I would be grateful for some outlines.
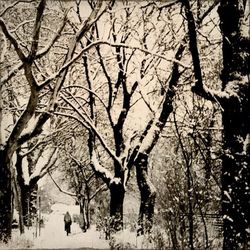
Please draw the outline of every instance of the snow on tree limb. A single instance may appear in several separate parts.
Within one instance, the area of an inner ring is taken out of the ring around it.
[[[191,9],[190,5],[188,0],[184,0],[183,2],[185,6],[186,17],[188,25],[189,43],[189,47],[192,57],[195,80],[194,86],[191,89],[193,92],[208,100],[218,103],[223,111],[223,103],[230,101],[235,101],[239,102],[238,92],[239,88],[235,88],[236,85],[243,84],[247,84],[248,80],[246,76],[244,77],[239,77],[236,82],[231,82],[227,88],[222,91],[218,91],[212,90],[205,86],[203,82],[200,62],[198,49],[197,44],[197,38],[195,22]],[[230,85],[233,86],[231,89]]]
[[[35,23],[33,29],[33,33],[31,47],[30,52],[28,56],[28,59],[32,61],[34,59],[37,52],[39,39],[40,33],[41,24],[44,11],[45,10],[46,0],[41,0],[37,8],[37,13]]]
[[[25,55],[20,47],[19,43],[18,42],[15,38],[10,32],[7,27],[3,19],[0,16],[0,25],[4,34],[8,39],[10,42],[14,47],[17,54],[22,62],[24,62],[26,60],[26,56]]]
[[[96,197],[96,196],[98,193],[107,189],[107,185],[105,184],[102,185],[98,188],[96,189],[94,193],[90,196],[90,200],[91,200]]]
[[[67,72],[68,68],[74,61],[70,60],[73,56],[77,43],[88,30],[94,23],[92,18],[98,16],[98,11],[96,10],[91,13],[89,18],[85,21],[75,38],[75,42],[72,45],[69,50],[65,60],[71,62],[67,64],[62,67],[60,72],[54,77],[51,78],[54,79],[59,76],[56,83],[48,105],[46,111],[40,115],[36,124],[33,128],[33,130],[27,133],[17,140],[19,144],[20,144],[25,142],[34,136],[41,132],[43,126],[50,117],[56,106],[57,97],[60,90],[64,82]],[[37,100],[38,92],[51,81],[50,77],[46,84],[38,84],[35,79],[31,69],[31,65],[24,62],[25,74],[26,77],[31,86],[31,93],[30,100],[27,106],[26,110],[21,117],[23,117],[19,122],[23,126],[16,126],[16,128],[21,128],[20,133],[16,134],[16,131],[13,130],[11,134],[13,137],[15,134],[16,141],[23,129],[26,125],[28,121],[32,116],[35,110]],[[16,146],[13,143],[13,150]]]
[[[115,153],[107,144],[101,134],[91,120],[91,119],[88,115],[88,117],[83,116],[83,115],[75,105],[66,98],[64,96],[63,98],[76,112],[82,119],[82,122],[80,123],[84,124],[84,123],[88,125],[97,137],[104,148],[111,158],[117,162],[120,166],[122,165],[121,162],[120,158],[117,157]]]
[[[81,124],[82,126],[89,130],[91,129],[83,120],[78,117],[74,115],[69,114],[56,111],[55,110],[54,114],[57,115],[66,117],[71,118],[75,120]]]
[[[56,32],[54,36],[48,44],[42,49],[37,52],[36,58],[40,58],[46,54],[55,43],[58,39],[60,37],[61,33],[65,26],[67,22],[67,15],[69,11],[68,9],[65,13],[63,21],[61,25],[57,31]]]
[[[81,88],[91,93],[96,96],[106,110],[107,108],[107,107],[102,98],[94,91],[86,87],[79,85],[72,85],[70,86],[66,86],[65,89],[70,88]]]
[[[32,0],[20,0],[18,1],[17,1],[11,4],[1,11],[0,16],[0,17],[4,15],[7,11],[15,6],[20,3],[30,3],[34,1]]]
[[[54,166],[57,160],[57,157],[58,149],[54,148],[50,153],[48,156],[47,162],[44,164],[39,168],[37,167],[34,172],[30,175],[29,180],[29,185],[33,186],[32,185],[37,183],[37,181],[47,174],[50,169]]]
[[[65,26],[67,22],[67,16],[68,10],[65,14],[64,19],[61,25],[54,36],[48,44],[43,48],[37,52],[35,56],[35,60],[38,59],[42,58],[43,56],[47,54],[58,39],[60,37],[61,33]],[[23,68],[24,64],[21,62],[17,64],[6,74],[6,75],[2,77],[0,84],[0,87],[7,82],[14,76],[15,76],[17,72]]]
[[[144,49],[134,46],[127,45],[122,43],[112,43],[107,41],[101,40],[99,41],[97,41],[93,42],[84,48],[75,56],[69,61],[62,66],[57,72],[53,74],[43,82],[41,84],[40,82],[39,88],[42,88],[48,84],[52,81],[59,76],[67,69],[76,61],[83,56],[83,54],[92,48],[98,45],[108,45],[112,47],[122,47],[130,49],[136,49],[141,51],[145,53],[152,54],[150,55],[158,57],[167,61],[173,62],[178,64],[184,68],[190,68],[190,66],[188,65],[186,65],[180,61],[174,58],[169,58],[157,53],[154,53]]]
[[[101,165],[98,160],[96,154],[95,150],[93,150],[91,156],[90,161],[91,159],[91,166],[96,173],[101,177],[106,184],[109,184],[113,177],[113,176],[110,171],[102,166]]]

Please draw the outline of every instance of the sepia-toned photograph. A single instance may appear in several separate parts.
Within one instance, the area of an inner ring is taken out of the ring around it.
[[[67,250],[109,250],[246,250],[250,249],[250,70],[250,0],[34,0],[0,0],[0,249]]]

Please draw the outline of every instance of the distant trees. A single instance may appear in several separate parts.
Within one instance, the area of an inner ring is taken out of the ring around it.
[[[53,178],[51,172],[49,174],[59,190],[67,195],[71,195],[76,201],[76,202],[80,207],[79,224],[82,230],[85,232],[90,228],[91,218],[90,212],[92,203],[96,200],[96,196],[105,189],[106,185],[102,181],[97,178],[90,165],[90,161],[88,153],[87,137],[87,133],[85,129],[80,127],[76,121],[72,120],[66,121],[69,119],[58,116],[58,122],[55,121],[54,125],[61,129],[54,141],[59,153],[60,163],[56,171],[61,173],[58,181]],[[60,187],[61,182],[68,183],[68,191],[62,190]]]

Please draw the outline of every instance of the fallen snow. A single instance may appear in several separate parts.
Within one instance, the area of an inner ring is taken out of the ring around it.
[[[79,215],[79,206],[62,204],[63,203],[57,203],[51,206],[52,213],[48,214],[43,214],[42,217],[44,220],[44,225],[39,234],[39,230],[34,227],[25,230],[25,234],[20,236],[18,229],[14,229],[12,233],[12,240],[4,249],[73,249],[87,248],[100,249],[110,249],[110,240],[105,240],[105,236],[103,232],[101,233],[97,231],[95,225],[92,225],[90,229],[84,234],[77,223],[73,222],[71,228],[71,233],[68,237],[64,229],[64,215],[68,210],[72,217],[75,214]],[[112,236],[111,242],[112,240],[116,246],[125,247],[125,249],[157,249],[152,243],[150,244],[146,236],[136,237],[136,231],[132,232],[127,228]],[[0,249],[3,249],[1,244]]]
[[[79,214],[79,206],[68,206],[64,204],[54,204],[52,207],[53,212],[48,216],[47,221],[45,221],[45,227],[41,231],[41,235],[33,240],[34,244],[32,248],[34,249],[41,248],[47,248],[51,249],[60,248],[77,248],[84,247],[105,249],[109,249],[109,242],[103,239],[100,239],[98,233],[95,229],[95,227],[92,227],[85,233],[82,232],[78,224],[73,222],[71,228],[71,233],[68,237],[64,229],[64,215],[68,210],[71,215],[75,214]]]

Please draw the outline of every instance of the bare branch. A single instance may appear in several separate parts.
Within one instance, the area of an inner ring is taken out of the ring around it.
[[[52,175],[49,170],[48,173],[51,179],[58,189],[59,191],[65,194],[75,197],[77,197],[77,195],[73,193],[63,190],[57,183],[52,176]]]
[[[107,190],[107,186],[108,185],[104,184],[102,185],[98,188],[96,189],[94,193],[90,196],[90,200],[92,200],[98,193],[102,191]]]

